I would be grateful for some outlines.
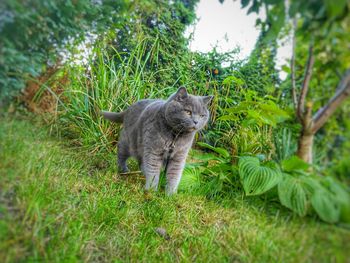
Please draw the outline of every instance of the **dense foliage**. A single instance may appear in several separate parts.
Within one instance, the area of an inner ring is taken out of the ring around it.
[[[86,0],[80,1],[58,1],[54,0],[40,1],[33,0],[21,1],[6,0],[0,2],[0,102],[17,94],[19,90],[24,88],[26,81],[32,77],[36,77],[48,67],[56,65],[63,58],[58,54],[67,52],[69,48],[76,46],[89,36],[100,34],[118,26],[126,9],[126,5],[124,1],[111,1],[113,0],[95,1]]]
[[[346,139],[349,134],[345,132],[347,126],[346,121],[349,115],[349,100],[345,100],[348,96],[350,88],[349,80],[350,68],[349,60],[350,56],[347,38],[350,29],[349,13],[350,9],[348,1],[341,0],[333,3],[326,1],[292,1],[287,5],[281,1],[255,1],[245,0],[241,2],[243,8],[248,8],[248,13],[254,12],[259,13],[262,9],[268,14],[265,21],[257,20],[257,24],[262,25],[262,33],[266,33],[262,42],[266,45],[274,45],[277,37],[283,37],[286,31],[290,31],[293,39],[293,54],[289,65],[285,65],[284,69],[289,75],[287,80],[281,85],[283,89],[281,103],[294,106],[295,114],[295,121],[300,123],[301,127],[298,133],[299,140],[297,153],[299,157],[311,163],[320,161],[319,151],[315,151],[316,157],[313,153],[313,141],[316,141],[317,148],[322,148],[328,156],[332,144]],[[323,161],[330,161],[330,159],[323,155]],[[324,143],[331,140],[333,143]],[[328,118],[333,115],[333,118]]]

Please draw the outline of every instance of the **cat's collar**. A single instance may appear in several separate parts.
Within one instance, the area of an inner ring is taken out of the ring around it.
[[[182,130],[178,131],[176,131],[172,130],[171,133],[173,136],[172,140],[171,141],[171,142],[167,148],[168,148],[169,152],[171,152],[175,149],[176,145],[176,143],[178,139],[182,132]]]

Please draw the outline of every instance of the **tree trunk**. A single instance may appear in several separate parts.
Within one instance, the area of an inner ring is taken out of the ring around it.
[[[313,159],[313,152],[312,152],[314,136],[313,128],[314,124],[312,118],[312,108],[313,104],[312,102],[308,102],[307,104],[306,102],[306,107],[305,111],[302,116],[302,120],[301,122],[302,126],[302,130],[298,141],[298,148],[297,153],[298,157],[306,162],[311,164]]]
[[[307,92],[307,88],[309,84],[309,75],[311,74],[308,66],[306,72],[306,80],[303,82],[307,84],[302,86],[302,93],[299,98],[298,108],[297,111],[297,115],[303,128],[299,138],[297,154],[299,158],[311,164],[313,157],[312,151],[313,143],[314,136],[317,132],[326,122],[329,118],[341,104],[342,102],[350,96],[350,68],[346,71],[340,82],[337,87],[335,95],[331,98],[327,104],[316,112],[316,113],[312,118],[312,102],[306,103],[306,108],[304,104]],[[311,57],[311,63],[307,63],[313,65],[313,58],[309,54],[309,58]]]
[[[308,163],[312,163],[313,157],[313,151],[312,153],[313,145],[314,135],[312,132],[303,130],[299,138],[298,143],[298,149],[297,154],[299,158]]]

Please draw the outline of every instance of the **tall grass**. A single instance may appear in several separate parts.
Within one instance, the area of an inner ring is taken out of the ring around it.
[[[122,111],[135,102],[142,99],[151,97],[156,98],[166,97],[176,88],[170,87],[165,87],[159,90],[159,85],[155,85],[154,80],[157,74],[168,69],[164,69],[153,71],[145,70],[149,63],[158,63],[157,58],[157,53],[158,43],[156,40],[152,45],[150,51],[146,52],[146,46],[149,45],[148,38],[142,40],[130,54],[118,52],[114,49],[108,51],[100,46],[95,47],[93,54],[86,69],[75,65],[67,68],[71,77],[70,85],[66,87],[63,94],[66,108],[60,119],[69,132],[77,132],[81,138],[80,143],[84,145],[93,145],[95,150],[110,146],[111,142],[110,138],[114,134],[118,132],[119,128],[106,123],[99,115],[99,110],[118,111]]]
[[[109,45],[104,47],[101,43],[94,48],[87,65],[81,66],[74,64],[68,65],[65,69],[70,77],[69,85],[64,87],[64,92],[60,95],[63,102],[62,111],[59,116],[60,129],[62,126],[66,134],[74,138],[78,144],[87,146],[92,152],[107,148],[115,144],[115,135],[119,133],[120,126],[109,124],[99,116],[100,110],[116,111],[117,112],[125,110],[128,106],[139,100],[146,98],[166,98],[174,92],[182,84],[186,86],[190,92],[199,95],[212,94],[216,96],[215,102],[211,105],[212,119],[216,119],[216,114],[219,104],[225,103],[225,98],[219,95],[220,86],[217,81],[208,77],[206,64],[199,62],[192,66],[197,54],[188,53],[188,57],[182,58],[181,66],[179,60],[165,64],[159,55],[161,47],[158,38],[152,40],[148,38],[142,38],[131,51],[119,51]],[[180,72],[178,76],[173,72]]]

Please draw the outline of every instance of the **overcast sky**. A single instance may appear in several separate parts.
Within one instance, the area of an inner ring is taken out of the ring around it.
[[[222,4],[217,0],[202,0],[197,4],[196,13],[199,20],[195,25],[188,28],[186,34],[194,33],[194,38],[190,45],[191,50],[204,52],[208,52],[217,44],[219,48],[219,51],[226,51],[231,50],[238,45],[241,49],[241,54],[240,58],[244,58],[248,56],[254,47],[259,34],[259,30],[255,28],[255,21],[258,17],[265,18],[265,14],[260,13],[259,16],[254,13],[247,15],[247,9],[241,9],[240,1],[226,0]],[[291,45],[287,43],[284,47],[279,48],[277,58],[277,68],[286,63],[286,58],[290,57]]]

